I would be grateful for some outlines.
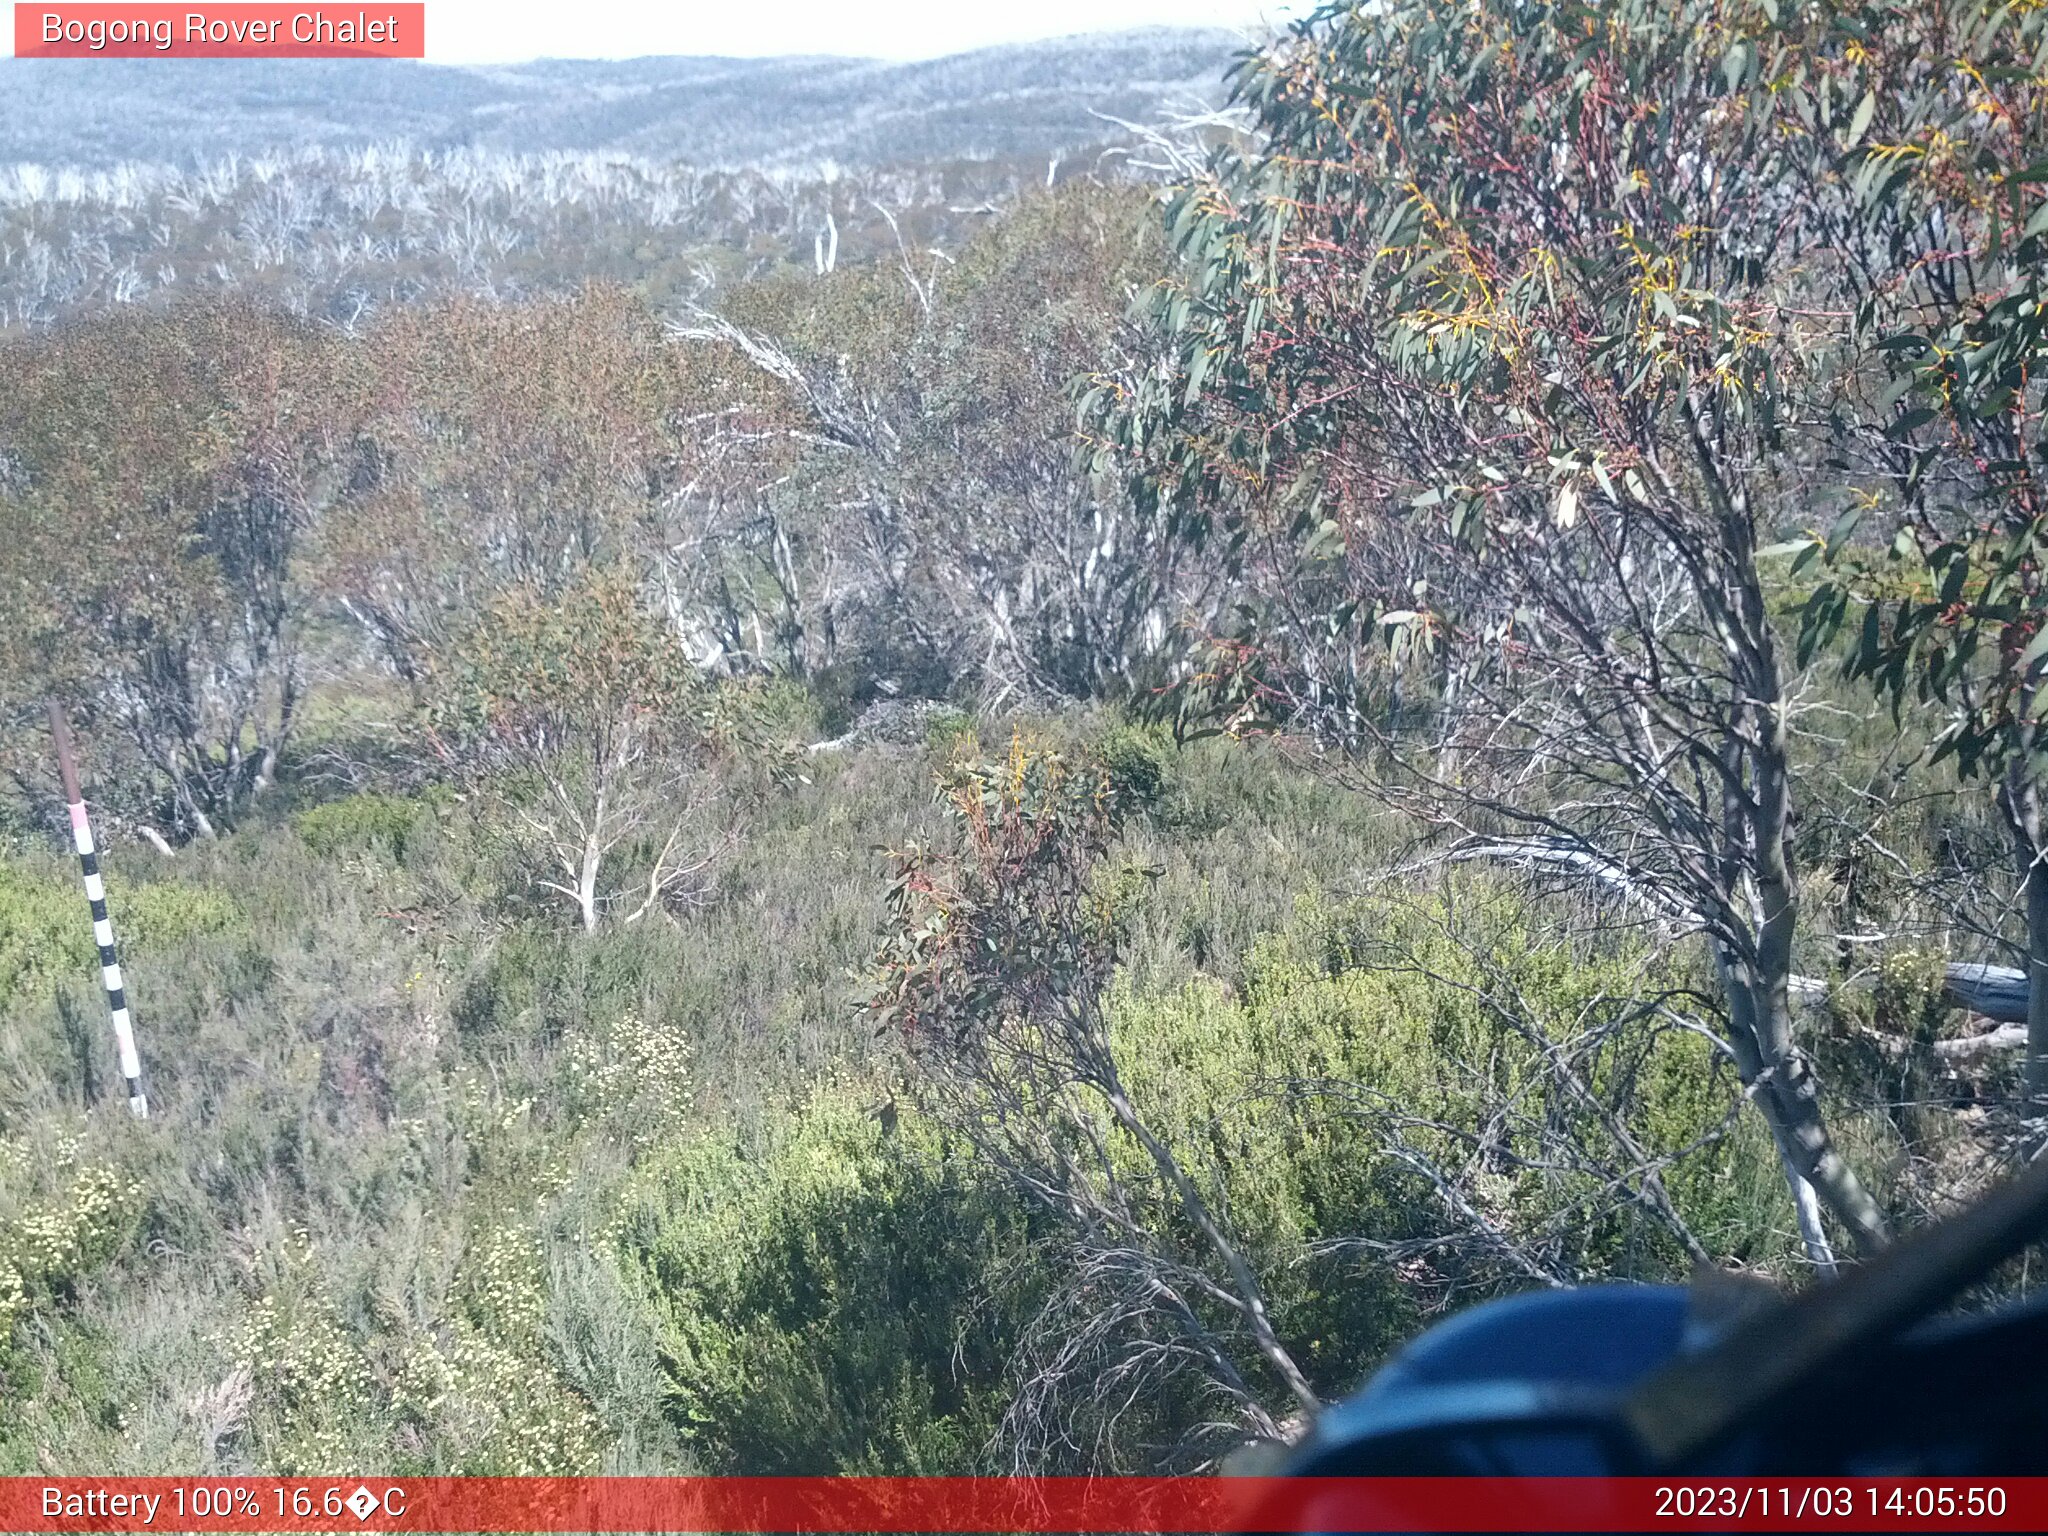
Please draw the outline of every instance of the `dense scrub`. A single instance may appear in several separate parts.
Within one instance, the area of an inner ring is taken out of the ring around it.
[[[5,863],[10,942],[4,1162],[5,1456],[10,1468],[245,1469],[357,1465],[423,1471],[959,1470],[1008,1462],[1019,1374],[1077,1305],[1061,1230],[920,1109],[899,1055],[850,1007],[882,916],[880,846],[932,833],[931,776],[961,739],[814,760],[810,779],[756,801],[710,903],[684,920],[582,935],[548,915],[508,916],[485,825],[449,795],[359,794],[306,804],[167,863],[129,848],[113,864],[156,1113],[134,1125],[111,1095],[68,870],[21,844]],[[1589,943],[1555,906],[1473,874],[1398,895],[1356,893],[1401,834],[1383,815],[1271,754],[1216,746],[1176,752],[1148,733],[1075,721],[1056,729],[1124,767],[1152,803],[1130,840],[1148,866],[1111,1012],[1133,1093],[1226,1204],[1272,1273],[1277,1314],[1323,1390],[1337,1392],[1433,1313],[1530,1277],[1443,1202],[1425,1171],[1501,1092],[1544,1091],[1536,1048],[1486,1005],[1483,983],[1508,979],[1559,1040],[1642,988],[1663,963],[1642,945]],[[1675,1207],[1712,1252],[1770,1268],[1792,1251],[1774,1159],[1699,1037],[1646,1024],[1615,1036],[1595,1083],[1662,1155]],[[1510,1143],[1472,1187],[1489,1223],[1564,1276],[1680,1276],[1689,1262],[1667,1223],[1516,1159]],[[1043,1464],[1171,1462],[1205,1409],[1200,1382],[1186,1379],[1108,1423],[1075,1418]]]
[[[932,749],[819,759],[812,780],[759,804],[710,904],[684,921],[583,936],[545,918],[505,920],[481,828],[448,796],[353,795],[271,819],[170,863],[119,857],[115,890],[157,1114],[134,1125],[111,1097],[69,871],[51,853],[12,853],[6,1097],[6,1457],[13,1467],[244,1468],[356,1464],[425,1470],[959,1470],[996,1461],[1020,1346],[1062,1285],[1058,1225],[986,1171],[906,1093],[901,1060],[849,1007],[881,916],[881,845],[927,830]],[[1337,1391],[1447,1301],[1510,1281],[1470,1240],[1429,1251],[1447,1224],[1430,1187],[1388,1160],[1358,1103],[1280,1095],[1279,1076],[1337,1078],[1428,1120],[1457,1123],[1486,1088],[1468,1070],[1515,1071],[1513,1043],[1459,979],[1507,966],[1558,1028],[1641,973],[1643,954],[1596,955],[1507,888],[1458,880],[1437,897],[1352,897],[1345,888],[1383,855],[1392,830],[1357,803],[1277,761],[1211,748],[1146,758],[1162,807],[1137,835],[1159,870],[1137,908],[1137,950],[1113,1006],[1134,1092],[1222,1187],[1243,1230],[1287,1272],[1277,1303],[1326,1391]],[[1679,1275],[1684,1253],[1636,1215],[1533,1175],[1498,1174],[1486,1198],[1513,1234],[1548,1242],[1563,1273]],[[1715,1250],[1774,1265],[1787,1251],[1768,1158],[1742,1126],[1674,1165],[1674,1197]],[[1694,1037],[1646,1031],[1617,1045],[1608,1091],[1627,1095],[1660,1147],[1680,1148],[1726,1115],[1732,1097]],[[1180,1439],[1200,1402],[1190,1388],[1105,1439],[1136,1464]]]

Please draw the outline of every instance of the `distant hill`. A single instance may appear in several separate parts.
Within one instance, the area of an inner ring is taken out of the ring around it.
[[[847,166],[1045,154],[1102,140],[1105,128],[1093,112],[1133,120],[1220,97],[1222,73],[1245,40],[1227,30],[1156,28],[1015,45],[913,63],[810,57],[751,59],[659,57],[622,61],[544,61],[511,67],[454,67],[394,61],[0,60],[0,160],[99,166],[126,160],[193,163],[280,148],[345,148],[400,138],[428,149],[466,147],[519,153],[610,150],[710,167],[800,168],[830,162]]]

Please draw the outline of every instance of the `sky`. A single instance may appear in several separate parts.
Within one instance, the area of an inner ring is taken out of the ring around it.
[[[543,57],[619,58],[654,54],[766,55],[796,53],[859,55],[899,59],[933,57],[1001,43],[1152,25],[1244,26],[1281,18],[1292,9],[1286,0],[924,0],[595,0],[427,0],[428,60],[453,64],[511,62]]]

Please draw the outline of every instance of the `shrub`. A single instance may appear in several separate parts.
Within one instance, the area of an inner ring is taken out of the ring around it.
[[[1680,1027],[1644,1001],[1681,986],[1679,964],[1633,937],[1592,941],[1572,936],[1512,887],[1466,878],[1427,898],[1370,897],[1339,904],[1304,901],[1291,927],[1258,943],[1245,980],[1245,1048],[1261,1060],[1285,1063],[1289,1079],[1347,1085],[1318,1113],[1376,1126],[1377,1154],[1352,1150],[1337,1157],[1355,1168],[1378,1167],[1382,1189],[1362,1209],[1399,1215],[1411,1224],[1401,1237],[1455,1234],[1459,1219],[1388,1147],[1404,1146],[1448,1168],[1493,1172],[1499,1229],[1569,1277],[1618,1275],[1646,1279],[1682,1277],[1692,1261],[1646,1198],[1637,1155],[1617,1141],[1617,1127],[1654,1163],[1681,1217],[1711,1253],[1765,1262],[1784,1258],[1776,1208],[1760,1213],[1748,1199],[1745,1180],[1757,1167],[1778,1178],[1768,1141],[1731,1116],[1741,1098],[1730,1067],[1698,1032]],[[1449,1244],[1440,1281],[1491,1287],[1528,1280],[1485,1260],[1483,1244]],[[1630,1175],[1609,1191],[1601,1181],[1620,1172]],[[1560,1074],[1567,1065],[1585,1093]]]
[[[108,1262],[134,1232],[141,1218],[144,1187],[111,1163],[83,1158],[81,1137],[59,1138],[43,1177],[38,1178],[38,1160],[30,1156],[26,1142],[0,1141],[0,1337],[4,1337],[5,1323],[39,1301],[75,1293],[85,1279]]]
[[[0,1006],[36,987],[69,978],[96,979],[99,961],[83,894],[74,882],[43,877],[0,861]],[[125,959],[145,957],[230,928],[241,914],[233,899],[213,887],[170,880],[130,885],[109,877],[109,904]]]
[[[644,1167],[612,1231],[617,1253],[645,1285],[661,1320],[678,1422],[710,1469],[753,1474],[971,1472],[1007,1401],[1003,1368],[1030,1301],[1034,1264],[1025,1212],[946,1147],[914,1111],[868,1110],[851,1086],[834,1082],[802,1103],[749,1150],[726,1135],[704,1134],[664,1150]]]
[[[423,810],[418,801],[367,791],[307,809],[293,818],[293,826],[309,850],[324,858],[337,858],[348,854],[375,853],[396,862],[403,862]]]
[[[531,1232],[517,1226],[497,1226],[475,1233],[464,1254],[456,1283],[458,1310],[442,1337],[421,1333],[407,1342],[393,1400],[400,1414],[432,1432],[444,1465],[460,1475],[561,1476],[592,1473],[597,1468],[606,1440],[605,1427],[582,1396],[565,1385],[547,1356],[548,1291],[539,1244]]]
[[[360,1429],[379,1409],[367,1360],[324,1293],[310,1287],[295,1294],[268,1293],[253,1300],[235,1331],[224,1342],[226,1356],[251,1377],[259,1400],[269,1417],[268,1458],[282,1471],[314,1471],[346,1465],[358,1446]]]
[[[949,705],[940,705],[932,710],[926,720],[924,745],[928,753],[942,760],[950,760],[973,750],[977,744],[977,729],[974,717],[966,711]]]
[[[0,1005],[59,971],[87,974],[96,963],[82,901],[76,892],[65,892],[55,882],[36,879],[11,866],[0,863]]]
[[[629,1013],[604,1025],[571,1027],[565,1034],[559,1056],[562,1078],[562,1100],[573,1120],[622,1125],[628,1140],[643,1145],[672,1130],[686,1113],[690,1102],[689,1041],[673,1024],[649,1024]]]
[[[1106,730],[1094,745],[1094,755],[1105,771],[1112,789],[1131,807],[1148,810],[1156,809],[1165,799],[1171,785],[1169,759],[1172,744],[1166,732],[1157,726],[1124,724]]]
[[[722,741],[748,759],[768,761],[772,767],[778,754],[797,744],[817,740],[821,733],[821,706],[812,691],[793,679],[781,676],[763,679],[745,678],[727,680],[714,690],[707,706],[708,719]]]
[[[454,1476],[570,1476],[595,1472],[605,1447],[605,1429],[583,1398],[563,1385],[548,1366],[527,1352],[485,1333],[462,1328],[446,1343],[424,1336],[409,1346],[394,1401],[402,1414],[430,1425]]]

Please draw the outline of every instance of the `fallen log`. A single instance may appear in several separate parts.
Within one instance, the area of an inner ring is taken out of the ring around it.
[[[2024,970],[1975,962],[1950,962],[1944,967],[1943,998],[1950,1004],[2004,1025],[2024,1025],[2027,1017],[2029,988]],[[1795,1008],[1817,1008],[1825,1002],[1829,989],[1828,983],[1815,977],[1793,976],[1788,983]],[[1849,985],[1867,987],[1871,983],[1867,976]],[[2024,1030],[2020,1032],[2018,1043],[2024,1043]]]
[[[2027,1026],[2023,1023],[2004,1023],[1989,1031],[1972,1036],[1933,1041],[1930,1049],[1936,1057],[1952,1063],[1960,1063],[2004,1051],[2024,1048],[2027,1041]]]
[[[1952,1003],[2003,1024],[2025,1024],[2028,1013],[2029,988],[2026,973],[2017,968],[1976,963],[1950,963],[1945,968],[1943,995]]]
[[[1700,920],[1673,897],[1616,860],[1562,838],[1540,837],[1524,839],[1473,839],[1450,850],[1444,857],[1452,861],[1485,860],[1528,867],[1546,867],[1589,879],[1668,920],[1696,923]],[[1952,1004],[2003,1025],[2026,1023],[2029,991],[2026,973],[2018,968],[1975,962],[1949,962],[1944,969],[1943,997]],[[1825,1002],[1829,984],[1816,978],[1794,976],[1788,981],[1794,1007],[1814,1008]],[[2010,1042],[2004,1029],[1950,1044],[1984,1050],[2024,1044],[2024,1030]]]

